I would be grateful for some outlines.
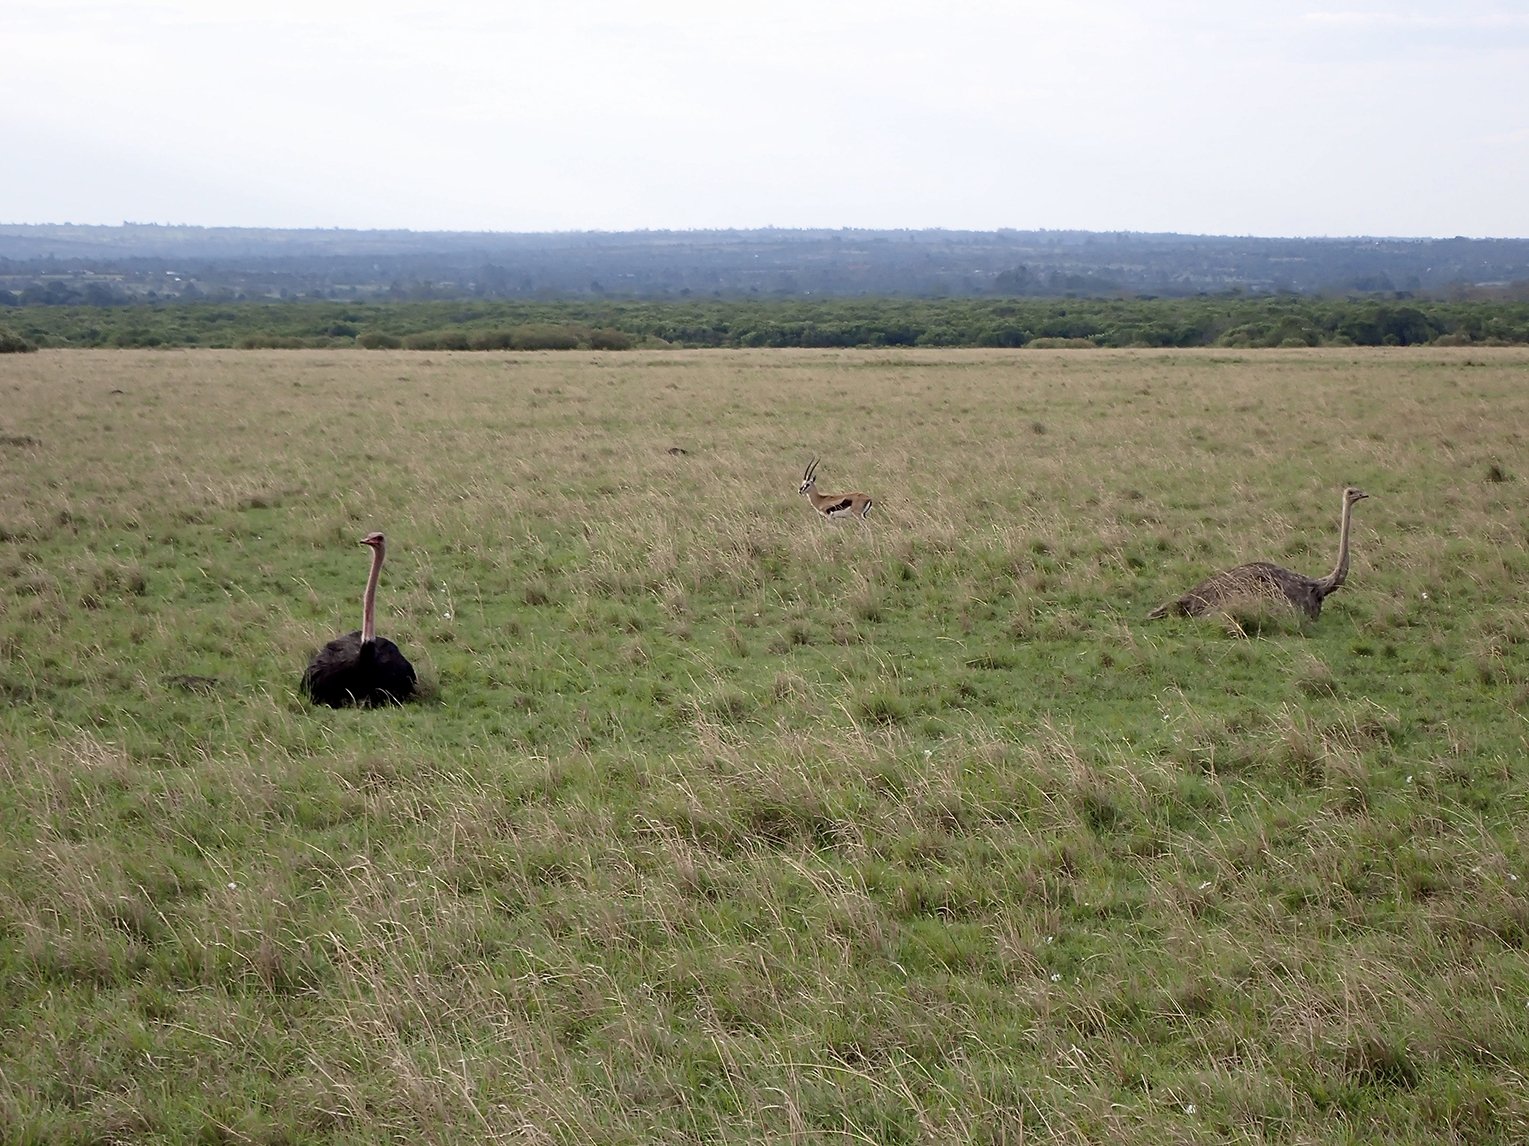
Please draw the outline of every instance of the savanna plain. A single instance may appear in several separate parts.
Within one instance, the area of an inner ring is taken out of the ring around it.
[[[51,351],[0,358],[0,1123],[6,1143],[1521,1142],[1529,1139],[1529,613],[1529,350],[1456,349],[1265,351],[732,351],[532,354],[329,351]],[[396,710],[315,709],[296,690],[311,653],[359,624],[369,530],[389,535],[377,624],[417,665],[422,696]],[[1341,488],[1358,484],[1350,578],[1314,622],[1264,601],[1197,619],[1144,616],[1216,569],[1264,558],[1319,577],[1334,564]],[[865,490],[877,502],[867,522],[818,520],[796,486],[813,455],[822,489]]]

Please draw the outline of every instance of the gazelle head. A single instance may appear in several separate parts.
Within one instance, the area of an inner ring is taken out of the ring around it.
[[[819,459],[813,458],[804,471],[803,479],[799,487],[799,494],[806,495],[815,488],[815,472]]]

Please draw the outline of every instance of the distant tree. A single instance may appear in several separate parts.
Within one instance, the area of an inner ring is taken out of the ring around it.
[[[1358,345],[1415,345],[1429,343],[1443,331],[1416,307],[1378,305],[1361,309],[1343,321],[1337,331]]]
[[[475,332],[470,339],[470,347],[474,350],[486,351],[511,349],[514,345],[514,337],[512,332],[506,328]]]
[[[568,350],[578,348],[580,341],[578,334],[566,327],[550,324],[530,324],[516,327],[512,331],[512,347],[518,350]]]
[[[466,332],[461,330],[441,330],[437,331],[413,333],[404,337],[403,348],[411,350],[466,350],[471,349],[469,338]]]
[[[1072,314],[1064,311],[1049,318],[1042,324],[1038,333],[1040,337],[1049,338],[1077,339],[1092,338],[1103,331],[1098,317],[1088,314]]]
[[[912,346],[917,344],[921,331],[916,327],[906,323],[893,321],[881,329],[879,343],[886,346]]]
[[[1032,293],[1037,282],[1027,266],[1021,264],[1007,270],[999,272],[995,277],[993,283],[993,293],[1006,295],[1020,295]]]
[[[632,347],[633,341],[630,335],[618,329],[604,327],[592,329],[589,334],[589,342],[591,349],[604,350],[626,350]]]
[[[984,346],[1013,348],[1025,346],[1031,339],[1030,331],[1015,325],[997,325],[984,330],[979,337],[980,344]]]
[[[921,346],[957,346],[962,345],[964,340],[960,332],[949,326],[944,325],[931,327],[922,332],[916,343]]]

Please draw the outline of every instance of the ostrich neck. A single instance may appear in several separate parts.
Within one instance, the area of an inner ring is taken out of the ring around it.
[[[1342,585],[1346,579],[1349,567],[1349,553],[1351,518],[1354,503],[1345,498],[1341,513],[1339,542],[1337,559],[1334,567],[1329,575],[1318,583],[1324,595],[1330,593]]]
[[[382,546],[376,546],[373,551],[372,563],[363,599],[363,621],[361,633],[363,643],[372,641],[375,636],[375,598],[384,556]]]

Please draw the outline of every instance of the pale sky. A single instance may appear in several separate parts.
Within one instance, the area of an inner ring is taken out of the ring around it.
[[[119,223],[517,231],[807,227],[1120,230],[1275,236],[1529,236],[1529,4],[1521,0],[971,0],[769,0],[748,5],[709,0],[0,0],[0,223]]]

